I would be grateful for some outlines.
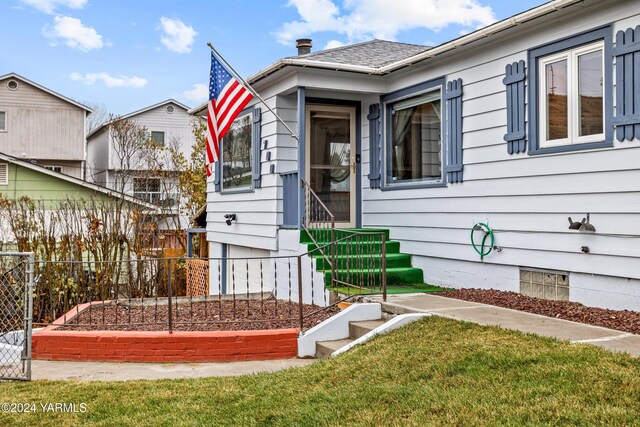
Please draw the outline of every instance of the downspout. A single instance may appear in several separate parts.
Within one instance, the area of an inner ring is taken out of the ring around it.
[[[298,87],[297,98],[297,108],[298,112],[297,123],[297,132],[299,137],[298,142],[298,180],[300,184],[299,186],[298,199],[298,229],[301,229],[303,224],[302,219],[305,214],[305,210],[304,189],[302,185],[302,181],[305,177],[306,155],[306,110],[305,87]]]
[[[18,164],[14,163],[14,197],[13,195],[14,202],[17,198],[17,194],[18,178]]]
[[[221,273],[220,271],[221,293],[223,294],[227,294],[227,261],[228,247],[226,243],[221,243]]]

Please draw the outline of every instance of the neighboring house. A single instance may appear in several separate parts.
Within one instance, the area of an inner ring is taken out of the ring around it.
[[[640,309],[640,71],[640,3],[635,1],[555,0],[433,48],[380,41],[369,42],[283,59],[247,79],[268,103],[300,136],[299,144],[256,99],[238,119],[230,136],[222,141],[222,166],[208,183],[207,232],[211,256],[275,256],[293,248],[290,228],[298,229],[305,214],[299,178],[306,178],[343,226],[386,227],[427,283],[456,287],[494,288],[606,307]],[[494,230],[495,249],[482,259],[470,245],[471,228],[482,221]],[[567,216],[578,222],[589,214],[595,233],[568,227]],[[191,112],[206,116],[206,105]],[[236,221],[225,221],[225,214],[236,214]],[[236,148],[225,146],[230,138]]]
[[[0,151],[17,158],[32,161],[51,170],[80,178],[84,177],[86,141],[85,134],[85,118],[93,112],[90,108],[27,79],[15,73],[0,76]]]
[[[157,164],[151,166],[143,159],[128,159],[129,165],[123,165],[119,155],[119,149],[113,138],[113,122],[107,122],[87,135],[87,155],[88,179],[103,186],[119,190],[172,212],[176,212],[180,197],[175,176],[165,177],[154,176],[149,169],[156,170],[160,167],[170,175],[173,171],[166,153],[162,156],[154,157]],[[188,107],[172,99],[161,102],[120,117],[120,119],[134,123],[137,127],[146,129],[146,134],[140,137],[146,140],[152,140],[160,147],[174,147],[182,151],[186,158],[189,158],[194,140],[191,124],[194,118],[187,113]],[[180,218],[180,224],[165,224],[164,229],[186,228],[187,224],[186,218]]]
[[[17,200],[26,197],[34,201],[44,203],[45,210],[57,209],[59,203],[69,200],[91,200],[104,201],[116,199],[124,200],[137,206],[144,211],[154,213],[158,212],[158,208],[154,205],[143,202],[131,196],[126,196],[107,188],[87,182],[79,178],[60,173],[31,162],[22,160],[0,152],[0,198],[5,198],[11,200]],[[6,242],[12,240],[6,223],[0,221],[0,242]]]

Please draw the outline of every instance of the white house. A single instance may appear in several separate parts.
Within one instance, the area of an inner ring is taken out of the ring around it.
[[[84,178],[86,141],[85,134],[85,119],[93,110],[82,104],[15,73],[0,76],[0,152],[22,160],[30,161],[53,171],[79,178]]]
[[[177,189],[175,177],[160,177],[150,175],[147,162],[143,159],[134,159],[128,158],[123,162],[121,155],[127,156],[126,151],[118,147],[112,132],[113,122],[107,122],[87,135],[87,157],[88,179],[103,186],[125,192],[147,202],[155,204],[167,210],[174,210],[181,199]],[[139,129],[145,129],[147,133],[140,138],[152,140],[160,147],[176,147],[189,159],[194,141],[192,130],[193,117],[187,113],[189,107],[175,100],[169,99],[125,115],[119,118],[134,124]],[[157,164],[150,167],[154,170],[160,169],[165,170],[173,168],[166,152],[162,154],[158,151]],[[179,224],[167,224],[165,228],[185,228],[187,218],[181,218]]]
[[[208,182],[207,233],[211,256],[273,256],[296,252],[299,229],[306,214],[299,178],[304,178],[336,217],[337,226],[387,229],[399,253],[410,255],[412,274],[419,270],[424,282],[453,287],[494,288],[606,307],[640,310],[640,55],[640,2],[629,0],[554,0],[433,48],[377,40],[309,54],[308,41],[302,40],[300,55],[281,59],[247,80],[300,137],[299,144],[257,99],[237,120],[223,147],[216,177]],[[494,250],[482,257],[472,248],[472,234],[480,251]],[[484,247],[479,243],[490,228],[495,240],[486,239]],[[191,112],[206,115],[206,105]]]

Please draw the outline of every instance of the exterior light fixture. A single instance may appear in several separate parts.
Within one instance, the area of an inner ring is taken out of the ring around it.
[[[225,214],[224,217],[226,221],[225,221],[228,226],[231,226],[232,222],[236,221],[237,223],[237,216],[234,212],[233,214]]]

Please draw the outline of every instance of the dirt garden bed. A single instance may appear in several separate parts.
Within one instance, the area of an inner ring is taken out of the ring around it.
[[[172,311],[173,317],[173,331],[215,331],[260,330],[299,328],[299,303],[270,299],[268,300],[207,301],[179,302],[173,301]],[[147,305],[110,302],[105,304],[94,304],[75,314],[72,310],[67,317],[66,323],[57,327],[56,331],[96,331],[100,330],[117,331],[168,331],[169,311],[167,304],[153,304]],[[303,304],[303,312],[306,317],[304,321],[304,329],[310,328],[335,314],[339,310],[331,309],[312,314],[322,308],[316,305]]]
[[[640,334],[640,312],[625,310],[613,310],[586,306],[576,302],[547,300],[525,296],[516,292],[476,289],[460,289],[441,293],[437,295],[498,306],[536,314],[618,330],[636,334]]]
[[[171,311],[166,299],[160,299],[149,302],[140,300],[110,301],[103,303],[81,304],[33,336],[33,359],[123,362],[221,362],[245,360],[285,359],[298,356],[297,341],[300,330],[299,315],[300,306],[296,303],[272,299],[260,300],[232,300],[194,301],[188,298],[177,298],[172,301]],[[334,314],[336,310],[328,310],[312,314],[321,308],[315,305],[302,305],[303,314],[310,316],[305,319],[305,329],[313,326]],[[169,313],[172,314],[173,331],[168,329]]]

